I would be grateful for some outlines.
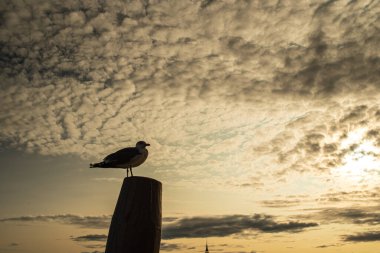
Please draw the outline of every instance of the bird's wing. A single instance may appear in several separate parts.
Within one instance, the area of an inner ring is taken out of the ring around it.
[[[121,163],[127,163],[131,161],[131,159],[135,157],[136,156],[142,154],[137,150],[139,149],[135,148],[129,147],[130,148],[125,148],[118,151],[109,155],[104,158],[104,162],[110,163],[114,162]]]

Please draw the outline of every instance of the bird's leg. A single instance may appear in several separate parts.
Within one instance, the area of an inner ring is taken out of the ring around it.
[[[131,171],[131,176],[133,176],[132,167],[131,165],[130,169]]]

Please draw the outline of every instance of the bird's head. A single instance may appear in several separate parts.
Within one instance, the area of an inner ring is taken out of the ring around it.
[[[142,149],[146,147],[146,146],[150,146],[150,144],[145,142],[146,141],[139,141],[136,143],[136,147],[139,149]]]

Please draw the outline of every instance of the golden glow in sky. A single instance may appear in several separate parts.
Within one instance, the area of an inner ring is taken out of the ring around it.
[[[341,142],[341,149],[352,149],[343,157],[343,165],[339,167],[335,170],[335,173],[340,175],[347,184],[356,184],[360,182],[365,182],[369,185],[374,185],[380,180],[376,176],[380,167],[380,161],[379,157],[380,153],[380,148],[375,145],[374,141],[365,139],[365,134],[369,130],[365,128],[362,128],[355,130],[348,133],[346,138]]]
[[[106,155],[144,140],[151,144],[147,161],[133,171],[134,175],[155,178],[163,183],[163,223],[161,252],[202,252],[207,238],[210,252],[241,253],[353,252],[378,253],[380,230],[380,59],[380,36],[378,30],[380,2],[371,0],[349,1],[302,0],[298,1],[188,0],[76,1],[19,1],[0,0],[0,252],[5,253],[95,253],[104,252],[108,229],[125,171],[116,169],[89,168],[89,164],[101,161]]]

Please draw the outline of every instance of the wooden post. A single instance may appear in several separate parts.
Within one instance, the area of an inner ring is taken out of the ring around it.
[[[161,182],[150,178],[133,176],[124,179],[117,203],[112,219],[109,231],[105,253],[159,253],[161,236],[161,204],[162,186]]]

